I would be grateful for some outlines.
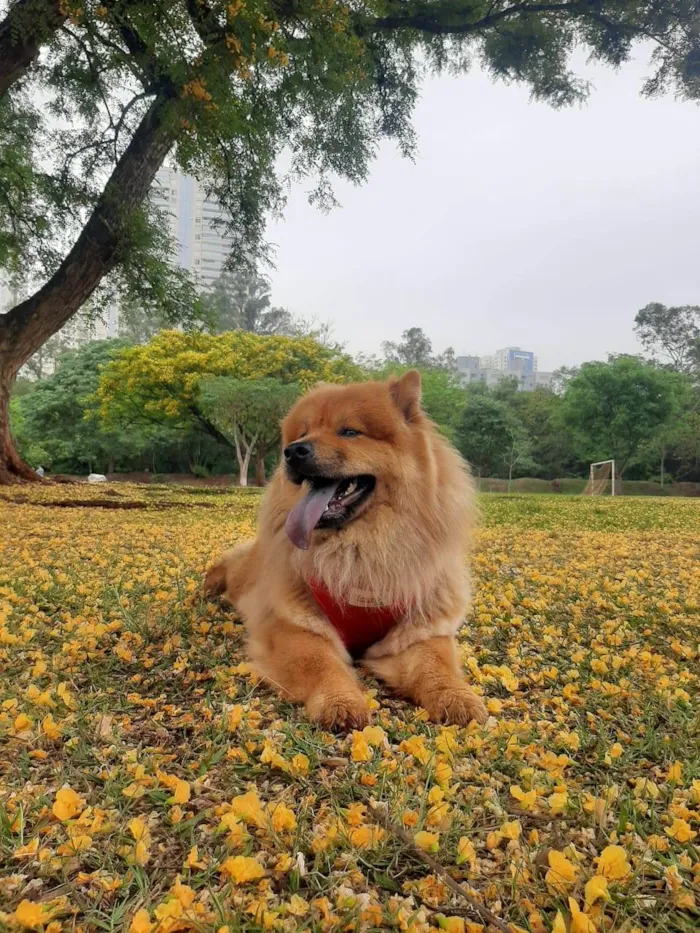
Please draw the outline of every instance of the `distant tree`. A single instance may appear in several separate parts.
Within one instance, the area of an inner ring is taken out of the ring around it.
[[[623,355],[612,358],[607,362],[592,362],[583,364],[578,375],[569,383],[563,400],[562,413],[564,420],[572,430],[580,455],[590,461],[614,458],[621,476],[634,461],[642,444],[649,441],[671,420],[678,409],[685,386],[684,377],[671,371],[661,369],[636,357]]]
[[[536,467],[534,475],[547,477],[552,479],[563,476],[570,470],[575,457],[570,431],[563,421],[562,416],[563,397],[548,389],[540,387],[530,391],[517,393],[513,398],[511,404],[531,439],[532,447],[531,455]]]
[[[700,346],[700,306],[678,306],[668,307],[660,303],[650,303],[639,311],[635,318],[635,332],[647,352],[660,361],[667,363],[677,371],[687,373],[697,368],[700,361],[698,350]]]
[[[137,443],[134,435],[127,438],[122,430],[102,425],[96,418],[97,403],[96,394],[102,368],[115,358],[125,344],[119,340],[91,342],[78,349],[67,351],[61,356],[53,373],[37,383],[32,392],[18,400],[20,404],[15,411],[21,421],[16,427],[21,444],[33,466],[38,466],[39,451],[43,452],[43,466],[61,466],[68,469],[85,469],[112,472],[117,458],[128,448],[134,449]]]
[[[449,348],[439,355],[434,355],[431,341],[420,327],[413,327],[404,331],[399,342],[386,341],[382,343],[383,360],[377,365],[384,366],[388,364],[417,368],[423,371],[430,369],[442,369],[453,373],[457,373],[456,358],[453,348]]]
[[[511,491],[513,475],[516,468],[521,472],[525,472],[534,465],[531,455],[532,449],[532,443],[524,427],[513,418],[506,429],[507,437],[506,446],[501,456],[508,472],[508,483],[507,492]]]
[[[404,366],[429,367],[434,364],[434,360],[431,341],[420,327],[413,327],[403,331],[400,342],[393,342],[387,341],[382,344],[382,350],[386,361]]]
[[[520,386],[518,378],[513,375],[508,375],[498,381],[491,391],[494,398],[512,405],[520,392]]]
[[[208,329],[216,334],[234,330],[243,330],[253,333],[266,335],[279,334],[290,336],[294,334],[294,324],[291,314],[285,309],[272,306],[269,281],[257,272],[238,271],[240,272],[224,272],[214,283],[204,298],[204,307],[210,321]]]
[[[298,383],[284,383],[277,379],[264,378],[251,381],[233,379],[225,376],[204,378],[200,383],[198,406],[203,413],[232,444],[235,449],[239,468],[239,484],[247,487],[249,467],[252,459],[256,464],[256,481],[259,486],[265,483],[264,462],[266,455],[278,444],[280,435],[279,424],[301,392]]]
[[[559,395],[563,395],[568,385],[573,378],[579,374],[580,367],[576,366],[570,367],[562,366],[552,372],[551,385],[552,391]]]
[[[519,461],[516,453],[521,449],[519,440],[523,439],[522,428],[513,412],[506,403],[497,399],[488,391],[470,391],[455,430],[455,439],[458,449],[474,468],[478,476],[494,476],[503,471],[504,455],[515,448],[512,457],[511,473]]]

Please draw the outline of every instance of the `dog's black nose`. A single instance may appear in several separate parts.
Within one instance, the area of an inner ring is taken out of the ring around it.
[[[313,455],[313,444],[302,441],[297,441],[287,446],[284,450],[284,455],[287,462],[293,465],[302,463],[309,460]]]

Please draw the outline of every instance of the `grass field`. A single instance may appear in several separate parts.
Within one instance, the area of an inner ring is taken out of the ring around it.
[[[242,628],[231,613],[200,598],[204,565],[226,546],[253,533],[258,493],[119,486],[114,488],[62,486],[0,491],[0,928],[171,933],[178,930],[438,930],[474,932],[489,929],[566,933],[698,930],[700,918],[700,502],[686,499],[603,499],[484,495],[475,562],[477,597],[461,637],[464,665],[493,715],[484,728],[441,729],[367,680],[374,725],[347,738],[324,734],[254,681],[242,651]]]

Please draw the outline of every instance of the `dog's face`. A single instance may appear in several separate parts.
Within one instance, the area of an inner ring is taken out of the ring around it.
[[[312,391],[297,403],[282,424],[282,437],[286,476],[289,482],[305,486],[305,494],[290,512],[286,526],[289,537],[297,547],[308,549],[314,528],[338,529],[368,513],[377,501],[389,502],[405,475],[405,456],[410,447],[410,435],[420,417],[420,374],[412,370],[400,379],[382,383],[362,383],[343,386],[322,386]]]

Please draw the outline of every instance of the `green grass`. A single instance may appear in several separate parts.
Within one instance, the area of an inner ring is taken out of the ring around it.
[[[256,681],[245,662],[242,627],[232,614],[200,597],[201,574],[211,557],[254,532],[259,492],[121,486],[0,490],[0,744],[0,926],[19,930],[23,901],[41,905],[41,924],[65,930],[110,931],[158,929],[233,930],[458,929],[480,919],[397,835],[377,829],[369,801],[386,803],[392,819],[410,832],[438,833],[436,860],[500,919],[532,933],[551,930],[559,911],[569,924],[571,897],[583,911],[586,882],[598,872],[598,857],[611,845],[623,847],[630,874],[608,880],[610,897],[587,912],[597,930],[687,933],[698,928],[700,809],[700,502],[689,499],[577,499],[572,497],[483,495],[474,558],[477,595],[460,639],[464,668],[494,715],[484,728],[443,729],[366,679],[376,732],[344,738],[325,734]],[[222,867],[235,855],[253,859],[264,871],[263,879],[237,882]],[[559,890],[550,871],[551,851],[564,854],[577,871],[575,881]],[[79,802],[68,820],[52,812],[64,784],[76,792]],[[228,817],[252,791],[258,816]],[[510,788],[536,791],[533,805],[523,810]],[[186,782],[189,798],[172,799],[176,781]],[[460,860],[460,839],[473,845],[473,859]],[[280,804],[292,815],[282,827],[273,823]],[[109,501],[136,504],[132,509],[102,507]],[[94,501],[94,507],[70,507],[75,499]],[[138,858],[135,834],[147,840]]]

